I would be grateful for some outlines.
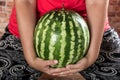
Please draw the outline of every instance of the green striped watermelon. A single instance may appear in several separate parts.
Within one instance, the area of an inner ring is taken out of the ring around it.
[[[39,57],[45,60],[58,60],[58,64],[51,67],[64,67],[69,64],[73,64],[75,63],[82,58],[86,53],[88,46],[89,46],[90,36],[88,27],[86,23],[82,17],[80,15],[73,11],[61,9],[62,10],[57,10],[51,11],[47,13],[43,16],[41,17],[36,26],[34,34],[35,49],[38,56]]]

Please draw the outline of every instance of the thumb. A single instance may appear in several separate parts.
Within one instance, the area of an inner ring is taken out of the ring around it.
[[[47,64],[45,65],[49,66],[57,64],[59,62],[56,60],[48,60],[44,62]]]

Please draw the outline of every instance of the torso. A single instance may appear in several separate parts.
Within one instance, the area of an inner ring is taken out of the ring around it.
[[[51,10],[59,9],[63,8],[63,4],[64,6],[64,8],[67,9],[73,10],[77,12],[83,16],[85,16],[86,13],[85,0],[68,0],[70,1],[64,0],[37,0],[37,8],[39,16],[41,16],[47,12]]]
[[[86,9],[85,0],[68,0],[70,1],[64,0],[37,0],[37,17],[38,19],[43,15],[49,11],[57,9],[62,9],[63,8],[63,4],[65,9],[73,10],[77,12],[83,17],[84,17],[85,20],[87,18],[86,13]],[[16,17],[16,12],[14,7],[10,18],[9,26],[8,24],[9,30],[10,32],[18,37],[19,37],[18,29]],[[106,26],[108,22],[106,20]]]

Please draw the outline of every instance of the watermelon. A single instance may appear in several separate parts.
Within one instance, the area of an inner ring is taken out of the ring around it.
[[[86,53],[89,46],[90,39],[90,35],[89,31],[88,26],[83,18],[77,13],[71,10],[59,9],[61,10],[54,10],[47,13],[40,18],[35,28],[34,35],[34,42],[35,50],[37,54],[38,57],[43,59],[46,60],[58,60],[58,64],[57,64],[51,67],[57,68],[60,67],[64,67],[69,64],[74,64],[79,60],[84,57]]]

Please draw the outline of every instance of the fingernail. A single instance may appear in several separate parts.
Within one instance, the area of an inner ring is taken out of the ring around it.
[[[57,64],[59,62],[56,60],[54,60],[54,63]]]
[[[70,70],[70,67],[68,66],[66,66],[66,69]]]
[[[67,69],[70,67],[66,66]]]

